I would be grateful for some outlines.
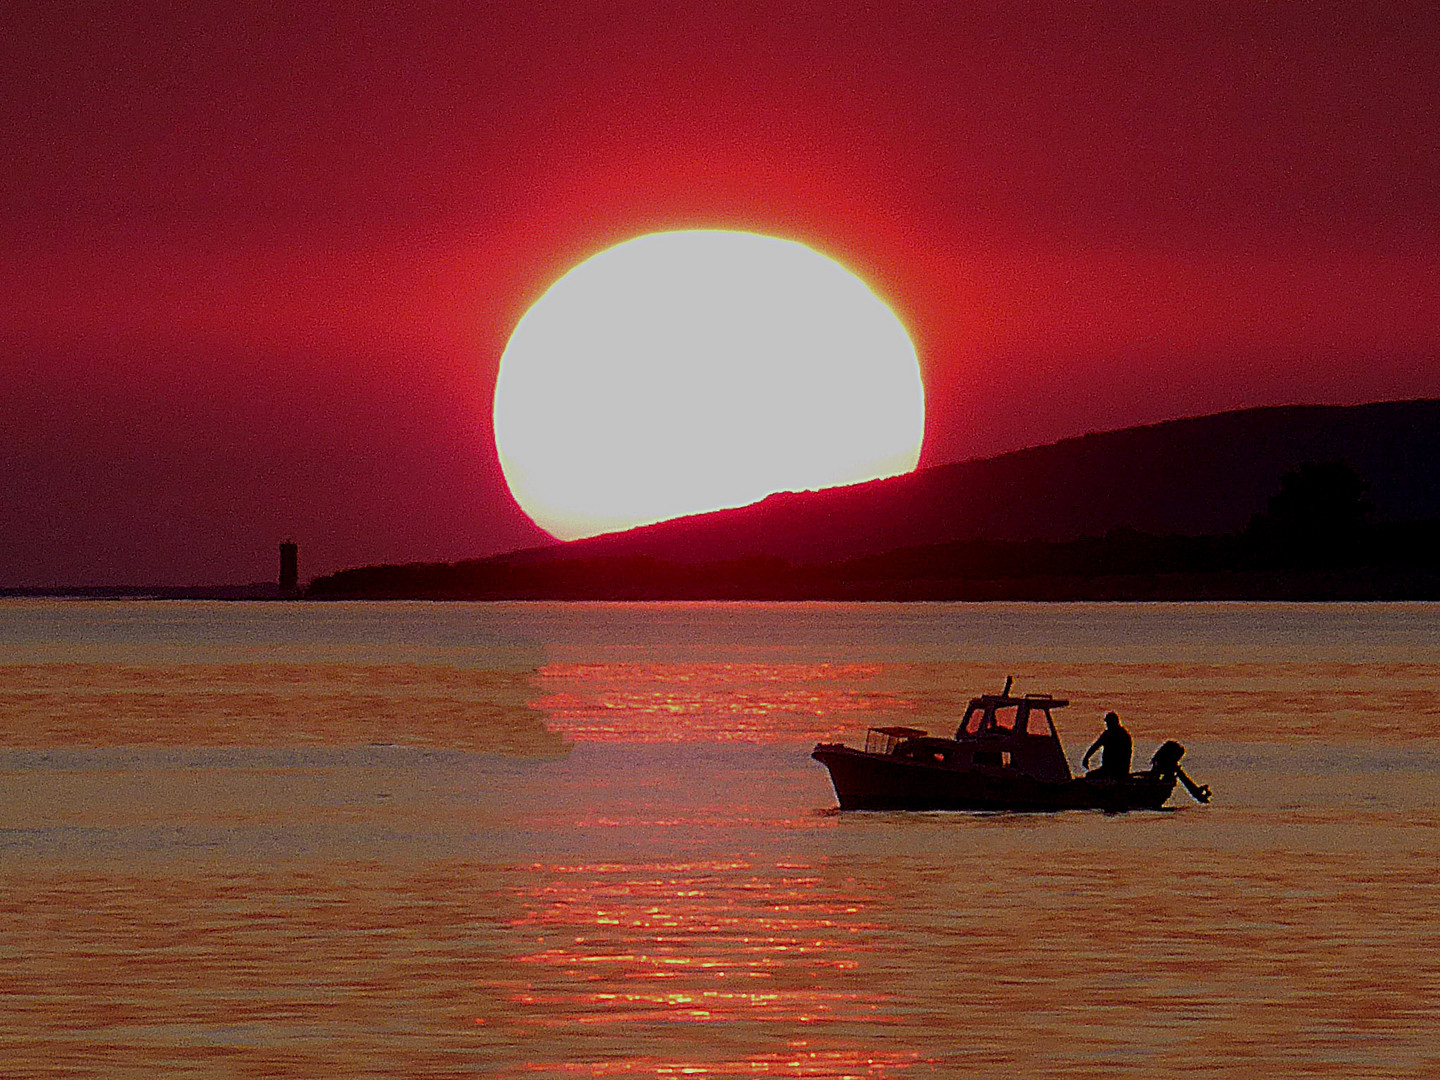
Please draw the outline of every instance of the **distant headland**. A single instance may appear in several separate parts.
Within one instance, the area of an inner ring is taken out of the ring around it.
[[[1263,407],[1089,435],[986,459],[922,469],[906,475],[850,487],[773,496],[752,506],[678,519],[606,536],[461,562],[360,567],[317,578],[304,592],[310,599],[625,600],[931,600],[1440,599],[1440,399],[1347,406]]]

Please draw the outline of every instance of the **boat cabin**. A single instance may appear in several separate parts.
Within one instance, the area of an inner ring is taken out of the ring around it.
[[[1007,694],[995,695],[982,695],[971,700],[955,736],[956,740],[990,734],[1003,733],[1058,737],[1051,715],[1052,710],[1068,705],[1068,700],[1054,698],[1047,694],[1028,694],[1023,697],[1012,697]]]
[[[961,769],[1024,775],[1042,781],[1068,781],[1072,776],[1051,714],[1053,710],[1066,706],[1069,702],[1043,693],[1012,697],[1007,690],[1000,695],[985,694],[971,700],[954,738],[932,737],[924,730],[907,727],[881,727],[868,730],[865,752]]]
[[[1009,695],[1008,690],[1000,695],[986,694],[972,699],[956,732],[955,741],[970,749],[975,766],[1011,768],[1041,780],[1061,781],[1070,779],[1070,772],[1051,712],[1068,704],[1068,700],[1055,698],[1048,694],[1029,694],[1019,697]]]

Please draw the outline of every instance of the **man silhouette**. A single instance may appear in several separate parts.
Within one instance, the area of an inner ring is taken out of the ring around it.
[[[1098,751],[1103,751],[1101,764],[1093,775],[1098,778],[1111,779],[1123,779],[1128,777],[1132,750],[1132,739],[1129,733],[1120,723],[1118,714],[1112,711],[1104,717],[1106,728],[1091,746],[1082,759],[1082,768],[1087,768],[1089,759]]]

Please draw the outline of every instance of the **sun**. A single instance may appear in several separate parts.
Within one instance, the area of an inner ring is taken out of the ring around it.
[[[826,488],[900,474],[916,467],[924,434],[924,393],[916,350],[899,319],[859,278],[833,260],[797,242],[747,232],[698,230],[649,234],[620,244],[582,262],[556,281],[519,321],[501,358],[494,399],[494,437],[504,477],[521,508],[550,535],[567,540],[754,502],[776,492]]]

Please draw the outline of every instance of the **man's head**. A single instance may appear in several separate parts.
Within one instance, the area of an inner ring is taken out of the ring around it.
[[[1111,711],[1106,714],[1104,718],[1104,721],[1107,727],[1113,728],[1119,726],[1119,718],[1116,712]]]

